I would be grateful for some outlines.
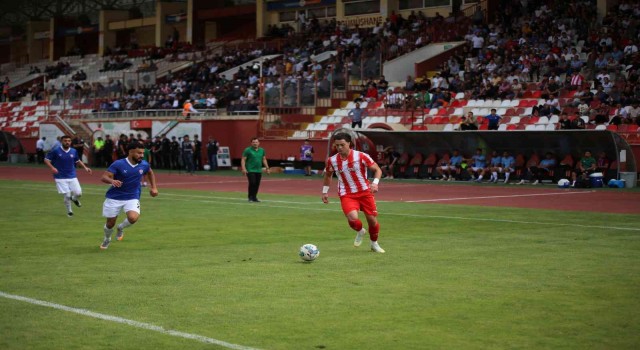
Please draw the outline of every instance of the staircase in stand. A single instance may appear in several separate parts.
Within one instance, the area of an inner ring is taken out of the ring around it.
[[[292,137],[296,132],[305,131],[308,124],[317,122],[324,116],[332,114],[334,109],[341,108],[345,99],[339,97],[350,96],[354,94],[343,91],[335,91],[334,98],[318,98],[316,102],[316,106],[306,107],[285,107],[281,108],[275,107],[267,107],[261,112],[262,116],[261,120],[262,126],[262,138],[276,139]],[[326,133],[309,133],[309,138],[326,138]]]
[[[93,142],[92,135],[90,129],[81,122],[82,121],[72,119],[68,124],[61,119],[57,118],[56,123],[59,127],[67,133],[71,132],[72,139],[76,137],[81,138],[84,142],[84,154],[89,160],[91,155],[91,149]]]
[[[168,133],[170,131],[174,128],[179,124],[179,121],[177,120],[172,120],[155,135],[154,136],[154,137],[158,137]]]

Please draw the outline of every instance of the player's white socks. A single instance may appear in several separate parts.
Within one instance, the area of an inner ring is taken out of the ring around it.
[[[496,180],[498,179],[498,175],[497,172],[492,172],[492,180]]]
[[[483,175],[479,175],[477,180],[480,181],[483,179]]]
[[[510,173],[508,172],[506,173],[505,174],[505,182],[508,182],[509,181]]]
[[[133,224],[128,221],[128,218],[124,218],[126,219],[121,223],[118,225],[118,229],[120,230],[124,230],[127,227],[131,226]]]
[[[70,213],[72,212],[71,201],[71,197],[65,196],[64,197],[64,203],[68,213]]]
[[[108,229],[105,223],[104,229],[104,233],[105,239],[110,239],[113,232],[113,228],[109,229],[109,227]]]

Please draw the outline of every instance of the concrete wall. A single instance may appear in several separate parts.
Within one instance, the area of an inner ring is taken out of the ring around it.
[[[135,34],[138,45],[142,47],[145,46],[151,46],[155,45],[156,40],[156,31],[154,26],[147,26],[143,27],[135,28]]]
[[[115,31],[109,30],[109,23],[114,22],[122,21],[128,19],[128,11],[114,10],[101,10],[99,16],[99,40],[98,53],[101,57],[103,55],[106,48],[109,47],[113,49],[116,45],[116,35]]]
[[[461,45],[465,42],[449,42],[447,43],[443,43],[431,44],[405,55],[390,61],[385,62],[383,65],[383,74],[388,81],[404,81],[408,75],[415,76],[416,73],[414,65],[429,59]]]
[[[155,41],[155,45],[159,47],[163,46],[168,36],[172,35],[174,28],[177,29],[180,35],[179,41],[183,42],[186,41],[190,41],[190,38],[187,38],[187,29],[188,21],[172,24],[165,23],[166,16],[183,12],[187,12],[187,3],[174,3],[158,2],[156,5],[156,12]],[[191,12],[186,14],[188,17],[192,16]]]
[[[45,58],[48,57],[49,45],[49,39],[53,33],[49,32],[49,38],[34,39],[34,34],[36,33],[47,32],[49,29],[49,21],[28,21],[27,24],[27,29],[26,33],[27,37],[27,53],[29,57],[29,62],[36,62]]]
[[[221,145],[230,147],[231,157],[234,165],[238,165],[244,149],[250,145],[250,140],[257,135],[259,121],[255,120],[213,120],[202,122],[202,139],[205,143],[210,136],[214,137]],[[287,157],[292,155],[297,158],[299,154],[299,149],[304,140],[261,140],[261,146],[265,149],[268,160],[279,161],[285,161]],[[315,150],[314,161],[321,162],[327,157],[327,140],[312,140],[311,142]]]

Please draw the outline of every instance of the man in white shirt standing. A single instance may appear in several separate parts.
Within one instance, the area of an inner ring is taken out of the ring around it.
[[[623,51],[625,55],[626,56],[634,54],[638,52],[638,47],[632,42],[630,42],[624,49]]]
[[[475,57],[477,57],[484,46],[484,38],[476,33],[475,32],[473,36],[471,39],[473,47],[474,58]]]
[[[206,101],[206,108],[209,109],[216,108],[217,102],[217,100],[213,94],[210,94]]]
[[[46,137],[42,137],[41,139],[37,140],[36,145],[37,163],[40,164],[44,162],[45,149],[45,145]]]

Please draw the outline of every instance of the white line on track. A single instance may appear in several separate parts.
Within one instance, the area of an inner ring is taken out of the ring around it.
[[[561,195],[565,195],[586,194],[596,192],[594,191],[576,191],[574,192],[561,192],[541,193],[527,194],[511,195],[489,196],[462,197],[452,198],[448,198],[428,199],[420,200],[404,201],[409,203],[430,202],[454,201],[461,200],[489,199],[504,198],[525,197],[542,196]]]
[[[169,193],[162,193],[156,200],[162,199],[168,197],[173,201],[197,201],[203,203],[213,203],[227,205],[242,205],[247,208],[250,206],[255,208],[264,207],[298,210],[306,210],[320,212],[324,211],[333,212],[342,212],[341,209],[336,209],[332,208],[332,204],[340,203],[336,200],[332,201],[329,207],[317,207],[321,204],[319,200],[315,202],[263,200],[261,204],[252,204],[248,205],[245,198],[222,197],[198,195],[189,195]],[[635,231],[640,232],[640,227],[627,227],[579,224],[562,222],[544,222],[488,218],[434,215],[384,212],[380,215],[387,216],[407,217],[429,219],[440,219],[472,221],[519,224],[532,225],[578,227],[590,229],[596,229],[628,231]],[[56,189],[51,186],[44,186],[25,185],[20,187],[22,189],[37,190],[50,189],[53,193]],[[94,194],[102,194],[105,192],[101,191],[85,191],[83,192]],[[6,188],[15,189],[15,187],[0,186],[0,188]],[[566,192],[569,193],[590,193],[595,191],[587,192]],[[314,205],[314,207],[303,207],[300,205]],[[296,206],[290,206],[285,204],[291,204]],[[470,197],[473,198],[481,198],[479,197]]]
[[[248,180],[244,179],[243,180],[239,180],[217,181],[209,181],[187,182],[162,182],[158,183],[158,186],[167,185],[182,185],[205,184],[222,184],[241,183],[246,184]],[[271,180],[262,178],[261,182],[284,182],[288,180],[286,179],[275,179]]]
[[[218,345],[229,349],[242,350],[257,350],[259,349],[231,343],[220,340],[195,334],[168,329],[148,323],[140,322],[115,316],[99,313],[84,309],[76,308],[31,298],[5,293],[0,290],[0,297],[24,302],[35,305],[47,307],[55,309],[74,313],[85,316],[112,322],[124,324],[134,327],[153,331],[172,336],[198,341],[202,343]]]

